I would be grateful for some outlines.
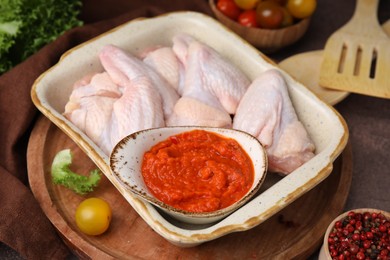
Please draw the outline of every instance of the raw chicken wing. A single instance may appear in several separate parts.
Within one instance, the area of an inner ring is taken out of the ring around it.
[[[155,90],[148,80],[143,81],[138,79],[137,81],[129,82],[125,85],[124,92],[121,98],[116,101],[113,105],[112,119],[110,123],[110,127],[109,136],[112,147],[123,138],[128,135],[137,131],[149,128],[161,127],[165,126],[163,110],[161,97]]]
[[[188,35],[183,34],[173,38],[173,50],[176,54],[178,58],[184,66],[185,72],[184,87],[181,98],[174,108],[174,114],[167,122],[168,125],[202,125],[220,127],[231,127],[232,124],[230,114],[234,114],[240,100],[250,83],[249,79],[237,68],[231,63],[222,58],[216,51],[208,46],[197,41]]]
[[[148,52],[143,59],[144,64],[145,63],[155,70],[162,77],[176,90],[178,94],[182,94],[184,83],[184,69],[183,65],[178,58],[171,47],[161,47]]]
[[[107,140],[106,133],[109,129],[113,108],[113,104],[121,97],[121,90],[117,85],[113,83],[107,72],[91,75],[89,75],[74,84],[74,88],[72,92],[69,100],[65,107],[64,117],[66,117],[89,137],[94,142],[106,152],[112,147],[111,142]]]
[[[150,79],[140,76],[131,81],[125,77],[119,78],[121,74],[113,73],[113,78],[106,72],[93,75],[92,77],[89,76],[74,84],[74,89],[66,106],[64,115],[80,129],[108,155],[116,143],[126,136],[134,132],[148,128],[159,127],[165,126],[161,96],[155,89]],[[120,82],[121,84],[116,84],[113,82]]]
[[[287,86],[283,77],[277,69],[272,69],[265,72],[255,79],[240,102],[233,121],[233,128],[245,131],[258,138],[265,147],[267,152],[269,164],[269,170],[283,174],[289,174],[314,156],[314,145],[302,123],[299,120],[289,97]]]
[[[113,79],[115,83],[122,86],[130,82],[134,85],[137,85],[136,81],[141,81],[145,84],[152,86],[155,89],[156,95],[160,95],[163,107],[165,120],[172,114],[174,106],[179,98],[179,96],[175,90],[170,86],[168,82],[155,71],[136,57],[113,45],[105,45],[101,51],[99,57],[104,68]]]
[[[220,54],[210,47],[198,41],[187,35],[179,35],[173,38],[173,50],[184,65],[185,69],[185,79],[183,96],[189,96],[193,98],[200,98],[206,91],[217,98],[224,109],[230,114],[234,114],[240,100],[246,91],[250,83],[246,75],[232,63],[224,59]]]

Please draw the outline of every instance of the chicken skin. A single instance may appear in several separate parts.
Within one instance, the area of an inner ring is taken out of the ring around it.
[[[283,174],[288,174],[310,159],[314,156],[314,145],[302,123],[299,120],[290,99],[286,83],[280,72],[275,69],[271,69],[263,73],[252,82],[243,98],[241,100],[234,118],[233,124],[233,128],[247,132],[258,138],[265,147],[267,152],[269,164],[269,170]]]
[[[173,38],[173,50],[183,65],[185,70],[183,91],[181,100],[177,104],[174,109],[174,115],[167,122],[168,125],[181,125],[186,124],[197,125],[207,123],[213,123],[208,126],[223,127],[231,127],[232,124],[230,114],[234,114],[240,100],[244,94],[250,82],[246,75],[231,63],[226,60],[210,47],[202,43],[187,35],[179,35]],[[189,117],[188,107],[192,108],[193,116]],[[184,103],[189,102],[188,106]]]

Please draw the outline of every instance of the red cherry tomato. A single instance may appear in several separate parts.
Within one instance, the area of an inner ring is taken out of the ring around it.
[[[259,27],[267,29],[275,29],[280,28],[283,20],[283,11],[281,6],[280,6],[276,3],[272,1],[263,1],[265,2],[261,2],[257,5],[256,12],[256,20]]]
[[[257,27],[256,16],[256,11],[254,10],[248,10],[241,13],[238,18],[238,22],[242,25],[249,27]]]
[[[225,15],[230,18],[236,21],[241,12],[240,8],[235,4],[234,0],[218,0],[217,4],[217,8]]]

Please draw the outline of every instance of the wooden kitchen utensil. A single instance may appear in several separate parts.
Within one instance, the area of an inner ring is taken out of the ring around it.
[[[386,21],[382,26],[383,29],[390,38],[390,19]]]
[[[323,50],[316,50],[297,54],[289,57],[285,59],[278,64],[281,68],[292,76],[317,95],[321,99],[330,105],[335,105],[341,101],[349,95],[349,92],[337,90],[326,88],[321,87],[319,84],[319,80],[320,68],[323,58]]]
[[[376,13],[377,11],[379,0],[357,0],[355,12],[350,21],[330,36],[325,46],[323,61],[321,65],[320,78],[319,84],[324,87],[352,92],[379,97],[390,98],[390,39],[382,29],[378,21]]]

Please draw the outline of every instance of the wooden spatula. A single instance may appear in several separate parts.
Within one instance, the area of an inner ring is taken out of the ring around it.
[[[355,12],[351,20],[337,31],[331,35],[325,46],[323,61],[321,65],[319,84],[324,87],[352,92],[379,97],[390,98],[390,39],[382,29],[377,18],[377,11],[379,0],[357,0]]]

